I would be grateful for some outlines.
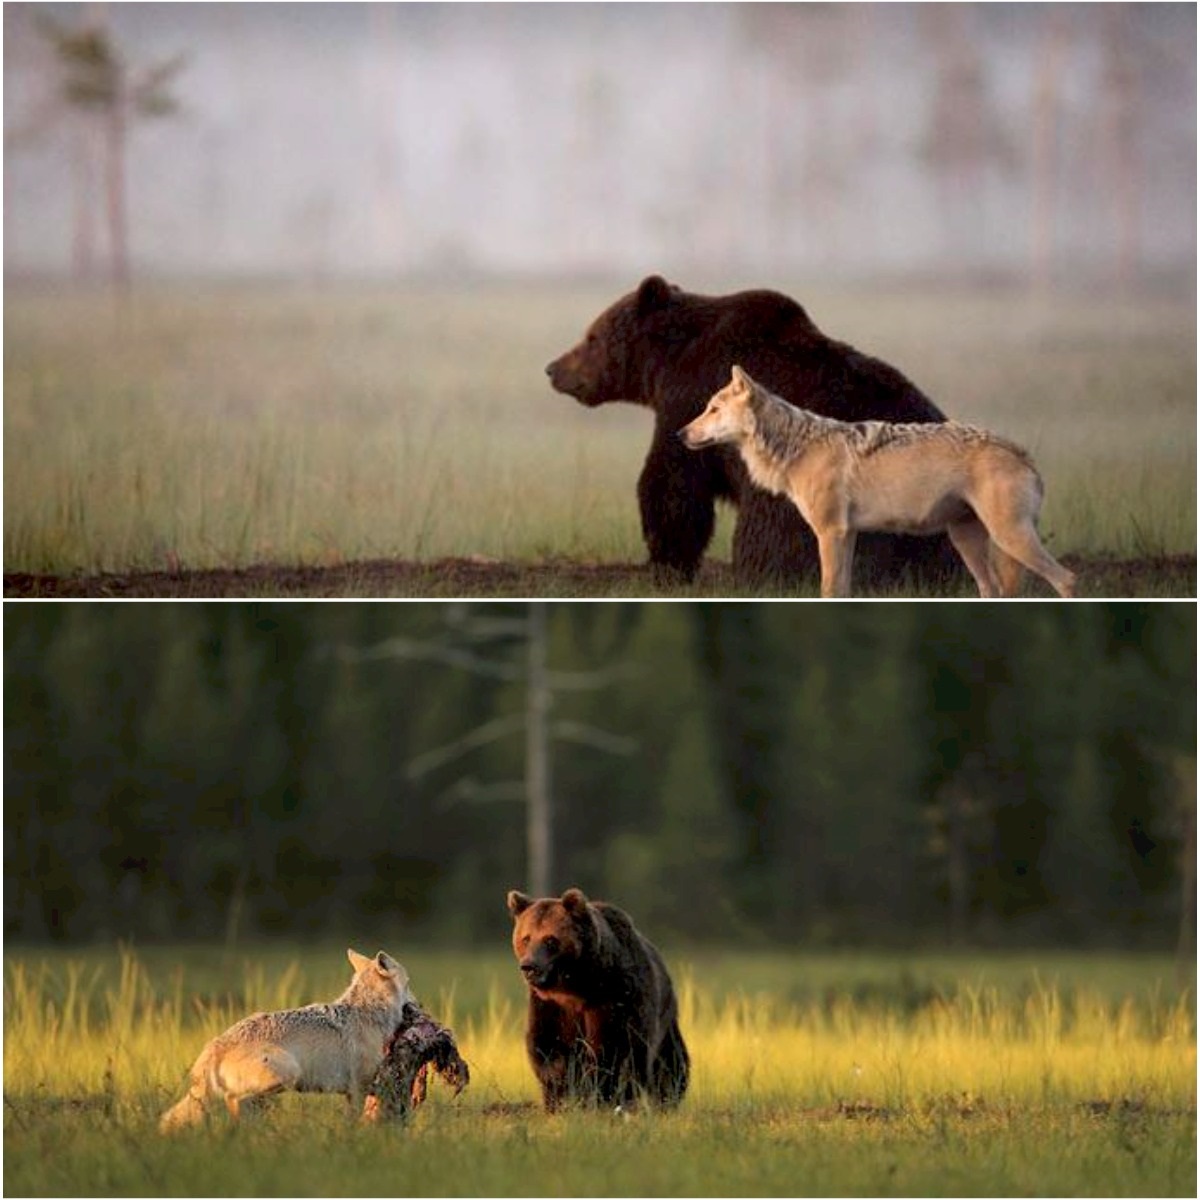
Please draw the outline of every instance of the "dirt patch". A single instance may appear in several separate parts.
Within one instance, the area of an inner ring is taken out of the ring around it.
[[[127,572],[84,575],[4,574],[4,598],[58,598],[377,597],[386,598],[513,597],[712,598],[803,597],[815,595],[815,589],[754,589],[737,584],[727,563],[706,562],[691,587],[664,579],[646,564],[593,563],[559,559],[536,562],[507,562],[475,558],[448,558],[430,561],[374,560],[327,566],[260,564],[234,569]],[[1196,597],[1196,556],[1174,556],[1120,560],[1065,557],[1063,562],[1080,575],[1082,595],[1092,597]],[[966,586],[954,595],[971,596]],[[1042,595],[1031,586],[1028,595]]]

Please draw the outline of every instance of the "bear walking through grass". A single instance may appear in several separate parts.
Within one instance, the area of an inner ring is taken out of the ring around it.
[[[552,1112],[571,1100],[593,1104],[629,1106],[644,1098],[659,1105],[677,1105],[688,1086],[690,1062],[679,1027],[675,989],[658,950],[636,928],[624,910],[603,901],[591,902],[579,888],[570,888],[558,898],[533,899],[518,891],[508,892],[507,905],[514,919],[513,948],[529,991],[526,1043],[531,1064],[540,1084],[545,1108]]]

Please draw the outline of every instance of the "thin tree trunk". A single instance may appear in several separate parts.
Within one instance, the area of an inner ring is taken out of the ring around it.
[[[130,280],[128,252],[128,227],[126,181],[126,123],[123,97],[116,97],[109,115],[106,150],[106,193],[108,225],[111,259],[111,281],[120,290],[126,290]]]
[[[949,931],[951,945],[957,947],[965,945],[967,930],[969,872],[968,868],[967,817],[969,794],[961,780],[952,780],[948,787],[945,800],[947,833],[947,878],[949,909]]]
[[[1049,291],[1052,277],[1055,242],[1055,223],[1057,204],[1057,180],[1063,63],[1067,39],[1067,27],[1063,15],[1057,11],[1051,11],[1041,40],[1032,106],[1031,197],[1031,285],[1036,296],[1043,296]]]
[[[1107,186],[1111,202],[1115,251],[1113,268],[1118,288],[1124,291],[1133,282],[1139,259],[1139,206],[1137,158],[1138,124],[1137,120],[1138,88],[1137,70],[1127,43],[1130,35],[1128,4],[1112,4],[1106,13],[1106,65],[1103,73],[1102,116],[1108,172]]]
[[[550,893],[553,874],[553,810],[548,720],[551,697],[547,682],[547,661],[546,604],[531,603],[529,609],[526,744],[527,834],[529,885],[534,895],[542,896]]]
[[[91,278],[95,271],[94,198],[94,130],[91,122],[76,117],[72,140],[71,168],[72,190],[72,274],[77,281]]]

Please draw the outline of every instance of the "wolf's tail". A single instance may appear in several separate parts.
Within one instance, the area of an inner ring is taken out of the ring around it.
[[[180,1101],[163,1113],[159,1123],[159,1132],[170,1133],[194,1124],[203,1119],[205,1108],[202,1099],[190,1090]]]
[[[209,1073],[211,1052],[207,1047],[190,1071],[187,1093],[177,1103],[163,1113],[159,1123],[159,1132],[170,1133],[197,1123],[203,1119],[206,1110],[205,1102],[209,1094]]]

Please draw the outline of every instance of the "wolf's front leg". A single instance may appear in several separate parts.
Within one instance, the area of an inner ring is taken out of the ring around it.
[[[838,598],[850,596],[854,548],[856,535],[854,531],[843,528],[827,528],[818,533],[818,542],[821,570],[821,594],[823,598]]]

